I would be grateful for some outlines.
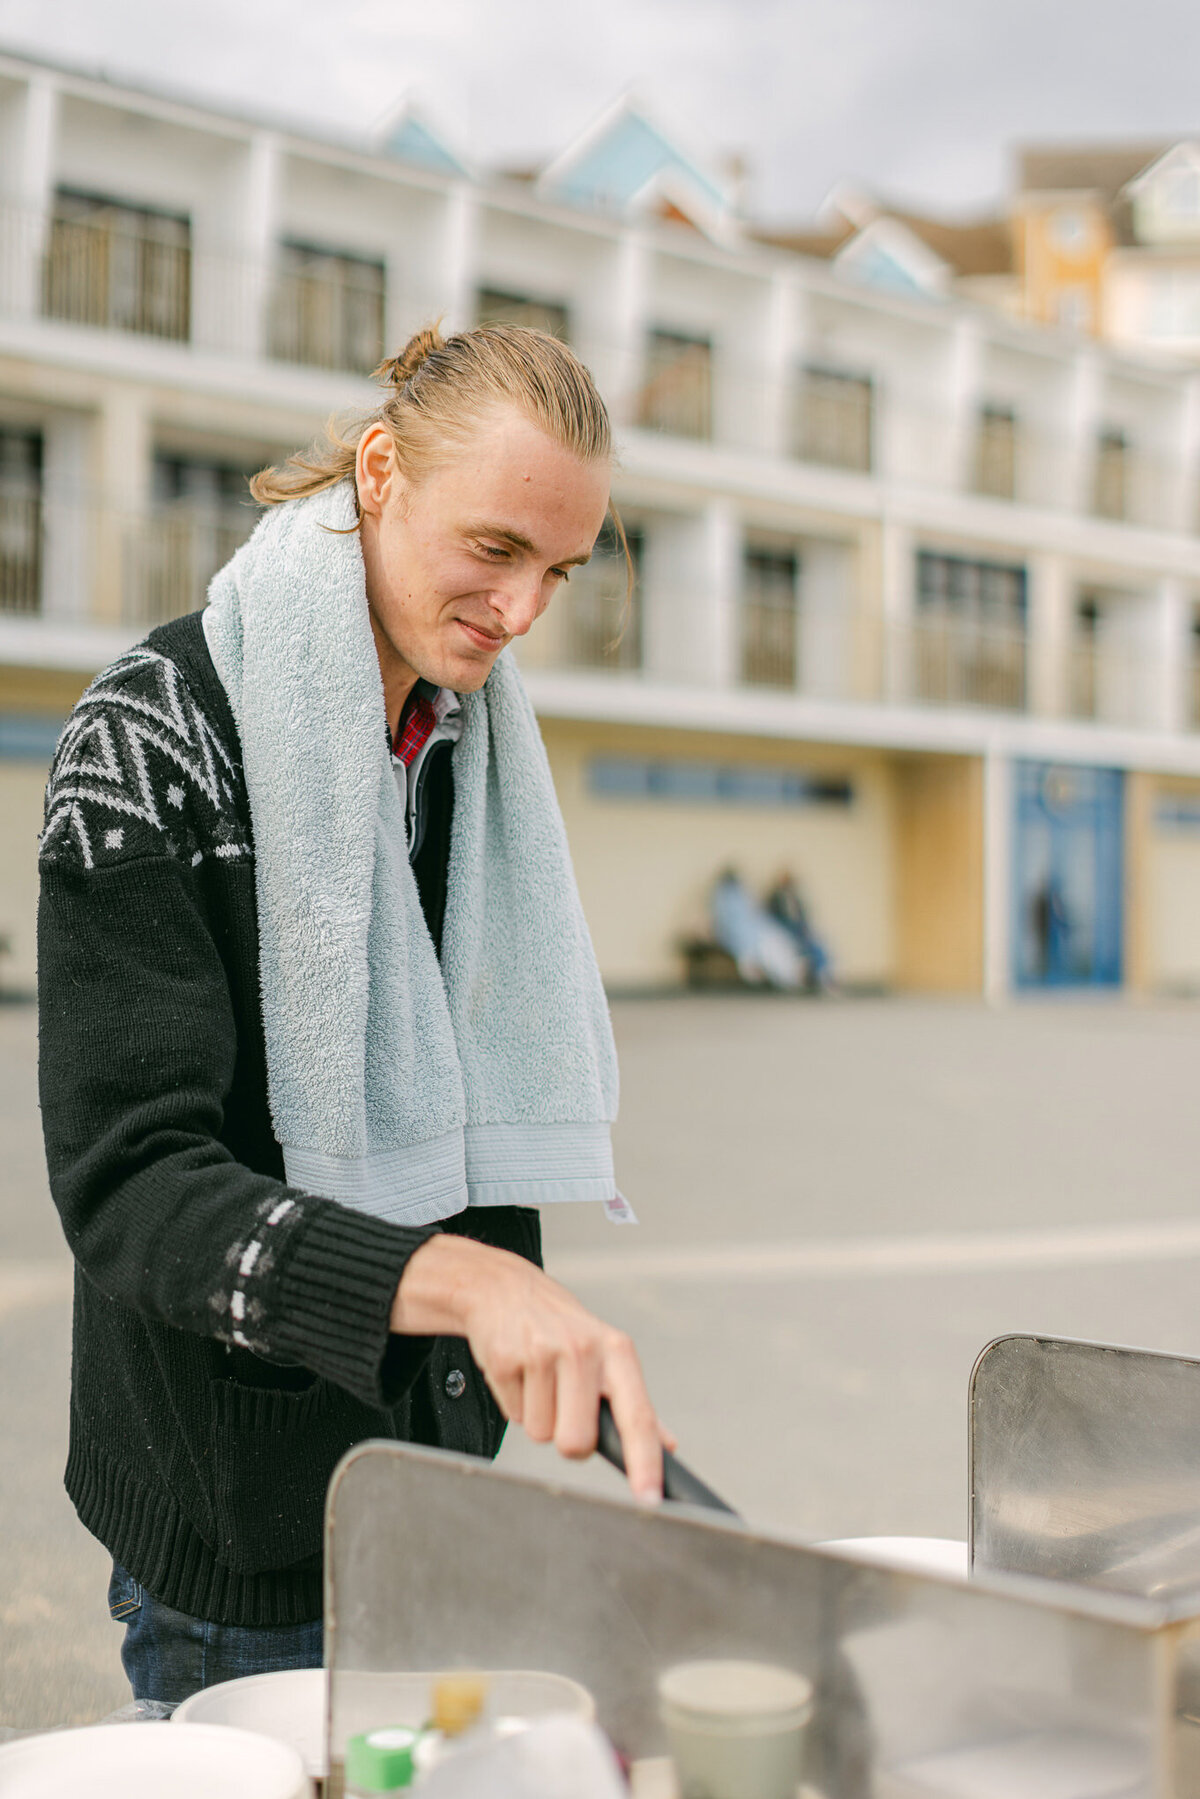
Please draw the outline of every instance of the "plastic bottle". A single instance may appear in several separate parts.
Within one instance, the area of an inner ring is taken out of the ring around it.
[[[406,1791],[412,1786],[415,1773],[415,1759],[424,1733],[407,1727],[397,1726],[377,1729],[352,1737],[347,1744],[345,1759],[345,1799],[379,1799],[383,1795]]]

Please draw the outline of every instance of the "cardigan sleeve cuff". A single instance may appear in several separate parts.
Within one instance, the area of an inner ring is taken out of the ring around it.
[[[393,1336],[389,1331],[390,1308],[409,1257],[436,1232],[436,1227],[407,1227],[381,1220],[329,1201],[305,1197],[306,1218],[292,1236],[276,1290],[275,1319],[269,1331],[271,1355],[300,1362],[364,1402],[379,1407],[395,1405],[411,1387],[431,1353],[434,1338]]]

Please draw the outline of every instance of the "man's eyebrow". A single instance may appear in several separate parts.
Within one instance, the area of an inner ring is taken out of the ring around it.
[[[537,546],[524,535],[511,529],[485,523],[472,526],[472,533],[493,538],[506,543],[523,552],[537,554]],[[557,566],[581,566],[590,561],[590,552],[563,559]]]

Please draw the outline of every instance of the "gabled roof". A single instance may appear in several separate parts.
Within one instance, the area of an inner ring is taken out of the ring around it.
[[[668,209],[713,236],[727,236],[732,208],[730,192],[696,158],[684,152],[631,96],[623,96],[542,172],[537,185],[546,196],[574,205],[619,213]]]
[[[863,196],[856,195],[852,212],[843,207],[839,188],[836,206],[825,206],[826,230],[777,230],[755,233],[760,241],[801,254],[830,259],[848,251],[849,244],[880,220],[893,220],[959,277],[1010,274],[1014,266],[1011,231],[1007,220],[998,217],[959,222],[934,219],[874,201],[867,205]]]
[[[1017,149],[1015,188],[1023,193],[1085,191],[1094,193],[1103,204],[1111,207],[1125,186],[1151,163],[1158,160],[1177,140],[1160,140],[1120,145],[1104,144],[1027,145]]]
[[[416,107],[406,102],[388,119],[374,137],[373,148],[377,154],[446,175],[465,178],[470,174],[468,167],[448,146]]]
[[[833,259],[837,267],[857,280],[886,291],[938,297],[947,291],[953,271],[943,258],[937,255],[907,226],[893,216],[876,217],[854,234],[836,253]]]
[[[1200,140],[1181,140],[1157,157],[1125,185],[1124,193],[1133,197],[1156,182],[1161,175],[1183,168],[1195,171],[1200,165]]]

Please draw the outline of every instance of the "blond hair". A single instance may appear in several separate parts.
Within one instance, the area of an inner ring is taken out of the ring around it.
[[[612,436],[607,410],[589,372],[565,344],[541,330],[491,323],[444,338],[435,325],[417,332],[397,357],[383,361],[374,376],[393,390],[378,409],[343,426],[331,419],[322,440],[253,476],[249,489],[259,504],[272,505],[307,496],[354,477],[359,443],[366,430],[379,423],[388,430],[402,475],[415,483],[466,445],[480,420],[500,405],[514,406],[562,447],[587,463],[612,458]]]
[[[388,431],[401,473],[415,484],[465,446],[479,422],[499,406],[514,406],[558,444],[586,463],[613,459],[612,433],[607,409],[589,371],[565,343],[547,333],[530,328],[493,322],[443,338],[436,324],[415,333],[398,356],[383,361],[374,376],[392,389],[381,406],[351,422],[330,421],[322,438],[311,447],[257,473],[249,482],[251,495],[264,506],[308,496],[355,477],[358,447],[365,432],[379,423]],[[630,613],[636,573],[622,522],[614,505],[609,510],[626,570],[626,621]]]

